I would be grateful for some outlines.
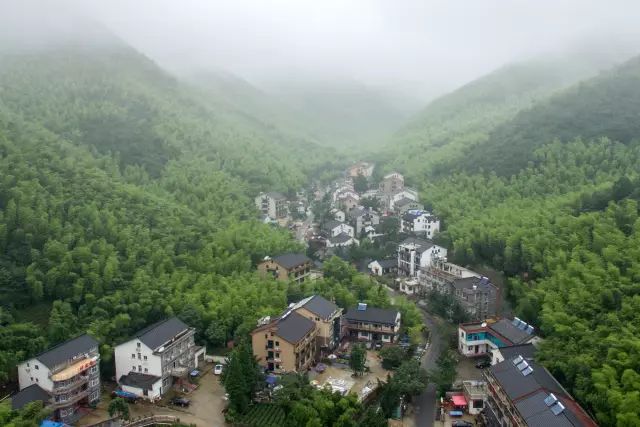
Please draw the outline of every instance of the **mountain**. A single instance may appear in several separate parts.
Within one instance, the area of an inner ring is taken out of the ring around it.
[[[408,96],[399,95],[383,88],[373,87],[349,80],[329,80],[322,81],[302,78],[282,83],[265,83],[265,92],[285,106],[289,114],[305,132],[325,146],[354,148],[371,147],[383,142],[419,108],[419,101]]]
[[[476,145],[466,153],[465,158],[461,163],[463,168],[483,168],[504,175],[513,175],[526,166],[528,162],[534,160],[534,151],[541,146],[556,139],[566,142],[578,137],[588,139],[606,137],[626,144],[640,136],[640,57],[636,57],[621,65],[596,77],[586,80],[558,93],[526,110],[521,111],[512,119],[494,128],[488,136],[486,142]]]
[[[559,90],[566,88],[579,81],[593,76],[616,60],[618,56],[587,54],[581,51],[561,56],[551,56],[505,66],[431,102],[426,108],[395,133],[379,157],[387,164],[387,169],[403,169],[410,179],[418,180],[426,174],[444,174],[465,156],[471,146],[482,147],[496,127],[510,120],[521,111],[525,111],[541,102]],[[470,160],[463,165],[468,167]]]

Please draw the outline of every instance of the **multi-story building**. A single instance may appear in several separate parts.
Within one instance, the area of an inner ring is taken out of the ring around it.
[[[271,275],[278,280],[283,281],[294,281],[301,283],[309,279],[313,264],[312,260],[303,254],[287,253],[273,258],[267,257],[257,266],[257,270],[264,276]]]
[[[316,349],[321,353],[331,352],[339,343],[341,336],[341,321],[342,309],[332,302],[318,295],[313,295],[291,306],[293,311],[315,322],[317,329],[316,341],[317,341]]]
[[[374,164],[366,162],[359,162],[354,165],[350,166],[347,170],[347,177],[354,178],[360,175],[365,177],[369,177],[372,175],[374,168]]]
[[[355,229],[355,236],[360,236],[362,232],[366,226],[374,226],[379,225],[380,221],[380,215],[374,210],[370,208],[366,208],[361,206],[359,206],[349,211],[349,217]]]
[[[472,278],[481,276],[478,273],[458,265],[447,262],[446,256],[437,256],[431,258],[430,263],[426,266],[420,269],[419,276],[421,284],[427,292],[434,290],[440,292],[450,292],[452,284],[455,280]]]
[[[355,237],[355,232],[354,228],[350,225],[346,223],[333,220],[325,222],[322,228],[323,232],[327,238],[335,237],[341,234],[346,234],[351,237]]]
[[[255,204],[258,210],[264,215],[266,215],[272,219],[282,219],[288,217],[288,209],[286,197],[280,193],[276,192],[270,192],[266,193],[262,193],[255,198]]]
[[[377,342],[388,343],[397,342],[401,324],[401,317],[400,312],[396,310],[371,307],[364,303],[359,303],[357,307],[354,307],[347,310],[343,317],[344,322],[345,334],[352,339]]]
[[[385,194],[390,196],[400,190],[404,189],[404,178],[400,173],[394,172],[384,176],[382,180],[379,185],[379,189],[381,193]]]
[[[482,413],[484,424],[490,427],[535,427],[544,426],[593,427],[598,426],[586,412],[546,369],[531,358],[520,355],[516,355],[500,362],[483,371],[487,384],[488,395],[485,404],[485,409]]]
[[[452,282],[448,291],[465,310],[468,314],[470,319],[478,321],[484,319],[494,316],[498,313],[499,291],[497,287],[491,283],[487,277],[474,277],[470,278],[462,278],[456,279]]]
[[[401,217],[407,212],[411,210],[423,210],[424,206],[416,200],[407,197],[403,197],[393,203],[393,211],[395,215]]]
[[[537,338],[534,334],[534,328],[516,317],[512,320],[502,318],[496,319],[490,319],[480,322],[463,323],[458,326],[458,349],[460,353],[468,357],[480,356],[490,354],[498,348],[537,342]]]
[[[100,397],[99,348],[98,342],[90,336],[85,334],[62,343],[18,365],[18,376],[20,391],[12,397],[12,405],[15,410],[32,401],[39,400],[52,410],[55,419],[67,424],[73,423],[83,415],[82,408],[97,403]]]
[[[401,231],[403,232],[421,236],[432,239],[436,233],[440,231],[440,221],[437,217],[432,215],[428,212],[420,210],[408,210],[401,218]]]
[[[446,257],[447,253],[446,249],[423,239],[413,237],[409,237],[399,244],[397,257],[398,261],[398,274],[402,276],[414,277],[418,277],[420,270],[431,264],[431,260],[435,257]]]
[[[269,371],[280,373],[287,372],[302,372],[309,368],[315,361],[318,328],[315,321],[308,318],[290,308],[284,314],[273,320],[269,317],[259,319],[258,327],[251,332],[253,353],[260,365]]]
[[[404,187],[392,193],[388,194],[387,209],[392,212],[396,209],[396,204],[402,200],[407,199],[418,201],[419,195],[417,190],[413,188],[408,187]]]
[[[154,324],[140,331],[131,339],[115,347],[115,357],[116,379],[123,390],[133,393],[142,398],[150,400],[156,400],[166,393],[174,383],[180,383],[197,365],[197,358],[203,349],[196,347],[194,341],[195,329],[188,326],[176,317],[172,317]]]

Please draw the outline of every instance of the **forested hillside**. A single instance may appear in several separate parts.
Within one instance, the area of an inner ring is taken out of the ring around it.
[[[423,181],[425,174],[446,175],[451,168],[462,163],[466,166],[472,161],[464,161],[471,147],[483,147],[494,128],[510,120],[520,111],[527,110],[548,97],[556,91],[595,74],[599,69],[612,63],[614,58],[576,54],[561,58],[545,58],[507,65],[456,90],[430,103],[426,108],[395,134],[380,157],[387,170],[396,169],[402,170],[410,180]]]
[[[597,419],[601,425],[627,426],[640,424],[640,354],[638,350],[640,286],[640,130],[637,123],[640,110],[640,61],[634,60],[566,89],[550,92],[532,106],[515,114],[516,102],[495,102],[505,99],[505,86],[496,82],[494,89],[479,97],[497,108],[473,111],[474,103],[454,102],[464,91],[429,106],[431,114],[421,131],[427,145],[413,155],[427,164],[395,157],[390,165],[405,165],[409,175],[421,189],[426,206],[443,219],[446,229],[438,238],[451,249],[454,261],[464,265],[488,265],[505,272],[508,278],[508,295],[518,316],[535,325],[544,339],[539,358]],[[440,149],[432,147],[435,140],[444,145]],[[438,121],[447,125],[434,132]]]
[[[253,198],[259,190],[297,190],[320,169],[333,162],[332,152],[244,114],[218,100],[207,99],[160,70],[153,62],[123,45],[106,43],[92,48],[67,47],[18,55],[3,54],[0,64],[0,205],[0,338],[0,381],[12,377],[17,362],[79,332],[88,331],[101,341],[105,374],[111,372],[111,346],[143,326],[175,313],[199,329],[199,339],[216,347],[247,332],[259,316],[278,313],[287,303],[288,286],[259,278],[254,272],[255,263],[264,256],[299,249],[288,232],[258,223]]]
[[[616,141],[627,143],[640,135],[640,56],[597,77],[580,83],[537,104],[529,110],[522,111],[512,120],[506,122],[497,127],[490,133],[486,142],[475,146],[465,154],[464,160],[460,162],[461,168],[477,170],[483,168],[506,176],[516,173],[533,159],[533,151],[538,147],[555,139],[566,142],[577,136],[589,139],[595,137],[606,136]]]

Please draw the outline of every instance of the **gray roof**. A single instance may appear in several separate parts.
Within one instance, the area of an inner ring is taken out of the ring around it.
[[[522,344],[511,346],[503,347],[499,348],[500,353],[504,359],[511,359],[515,358],[519,355],[522,355],[526,359],[533,359],[536,351],[536,349],[534,345],[530,343],[526,344]]]
[[[515,356],[488,368],[509,398],[514,404],[521,416],[525,419],[528,426],[535,427],[592,426],[596,425],[568,393],[562,387],[554,377],[541,365],[530,359],[526,359],[533,371],[525,377],[513,363]],[[565,410],[557,416],[553,414],[543,401],[551,392],[565,405]]]
[[[323,226],[323,229],[327,231],[333,230],[335,228],[345,223],[338,221],[334,220],[330,220],[330,221],[325,222]]]
[[[159,347],[177,335],[189,329],[187,325],[176,317],[171,317],[171,318],[158,322],[147,327],[138,332],[135,336],[148,347],[153,350]]]
[[[154,384],[161,380],[162,378],[157,376],[139,373],[137,372],[129,372],[129,374],[121,376],[118,382],[120,384],[145,390],[151,390]]]
[[[334,244],[343,243],[345,243],[349,241],[352,237],[346,233],[343,232],[333,237],[328,238],[329,241]]]
[[[416,237],[409,237],[400,243],[402,244],[400,245],[411,245],[411,244],[419,246],[423,251],[435,246],[435,244],[427,240],[418,238]]]
[[[315,322],[295,312],[290,312],[286,314],[278,320],[277,319],[278,336],[293,344],[297,343],[299,341],[312,330],[315,328]]]
[[[390,268],[397,267],[398,263],[399,262],[395,259],[387,259],[383,260],[376,260],[376,261],[380,266],[382,268]]]
[[[273,258],[273,261],[277,263],[286,269],[290,269],[311,261],[306,255],[297,253],[286,253],[288,254],[283,254]]]
[[[372,307],[367,306],[366,310],[358,310],[357,307],[349,308],[344,317],[349,320],[358,321],[362,321],[372,323],[378,323],[388,325],[395,325],[396,318],[398,314],[397,310]]]
[[[328,318],[340,308],[337,305],[330,301],[319,295],[315,295],[307,299],[307,300],[302,306],[313,313],[324,319]]]
[[[281,200],[286,200],[286,198],[282,193],[276,192],[268,192],[264,195],[271,198]]]
[[[394,203],[394,206],[397,207],[401,207],[406,205],[415,204],[422,206],[420,203],[412,199],[405,197],[402,198]]]
[[[38,401],[47,402],[51,396],[43,389],[37,384],[34,384],[23,389],[11,397],[11,401],[12,409],[15,410],[21,409],[22,407],[31,402]]]
[[[520,329],[515,326],[507,319],[504,318],[494,323],[489,325],[490,330],[491,329],[510,341],[513,344],[520,344],[525,343],[531,340],[534,336]]]
[[[33,357],[38,360],[50,369],[52,369],[66,362],[79,354],[87,352],[94,348],[98,347],[99,343],[93,338],[86,334],[84,334],[61,343]]]

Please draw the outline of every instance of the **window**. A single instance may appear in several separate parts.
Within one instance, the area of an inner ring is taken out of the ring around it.
[[[37,370],[39,370],[39,365],[35,364],[37,365],[34,365],[34,368]]]
[[[148,373],[148,368],[144,368],[144,372],[147,373]]]
[[[141,372],[142,372],[142,368],[141,365],[138,365],[138,371]]]
[[[143,356],[143,358],[146,362],[147,359],[147,356],[145,356],[147,355]]]
[[[28,361],[26,364],[27,367],[30,367],[30,365]]]
[[[136,367],[137,366],[133,365],[132,370],[134,373],[136,371]]]
[[[33,383],[34,379],[33,376],[32,378],[31,376],[30,379]]]
[[[141,353],[137,353],[137,357],[140,361],[141,357]]]
[[[132,354],[132,359],[135,359],[135,354],[136,353]]]
[[[276,358],[280,358],[280,353],[278,352],[276,352],[275,355]]]
[[[36,383],[40,382],[39,381],[39,379],[37,378],[35,378]]]
[[[279,341],[275,341],[275,346],[277,347],[281,346],[280,345]]]

